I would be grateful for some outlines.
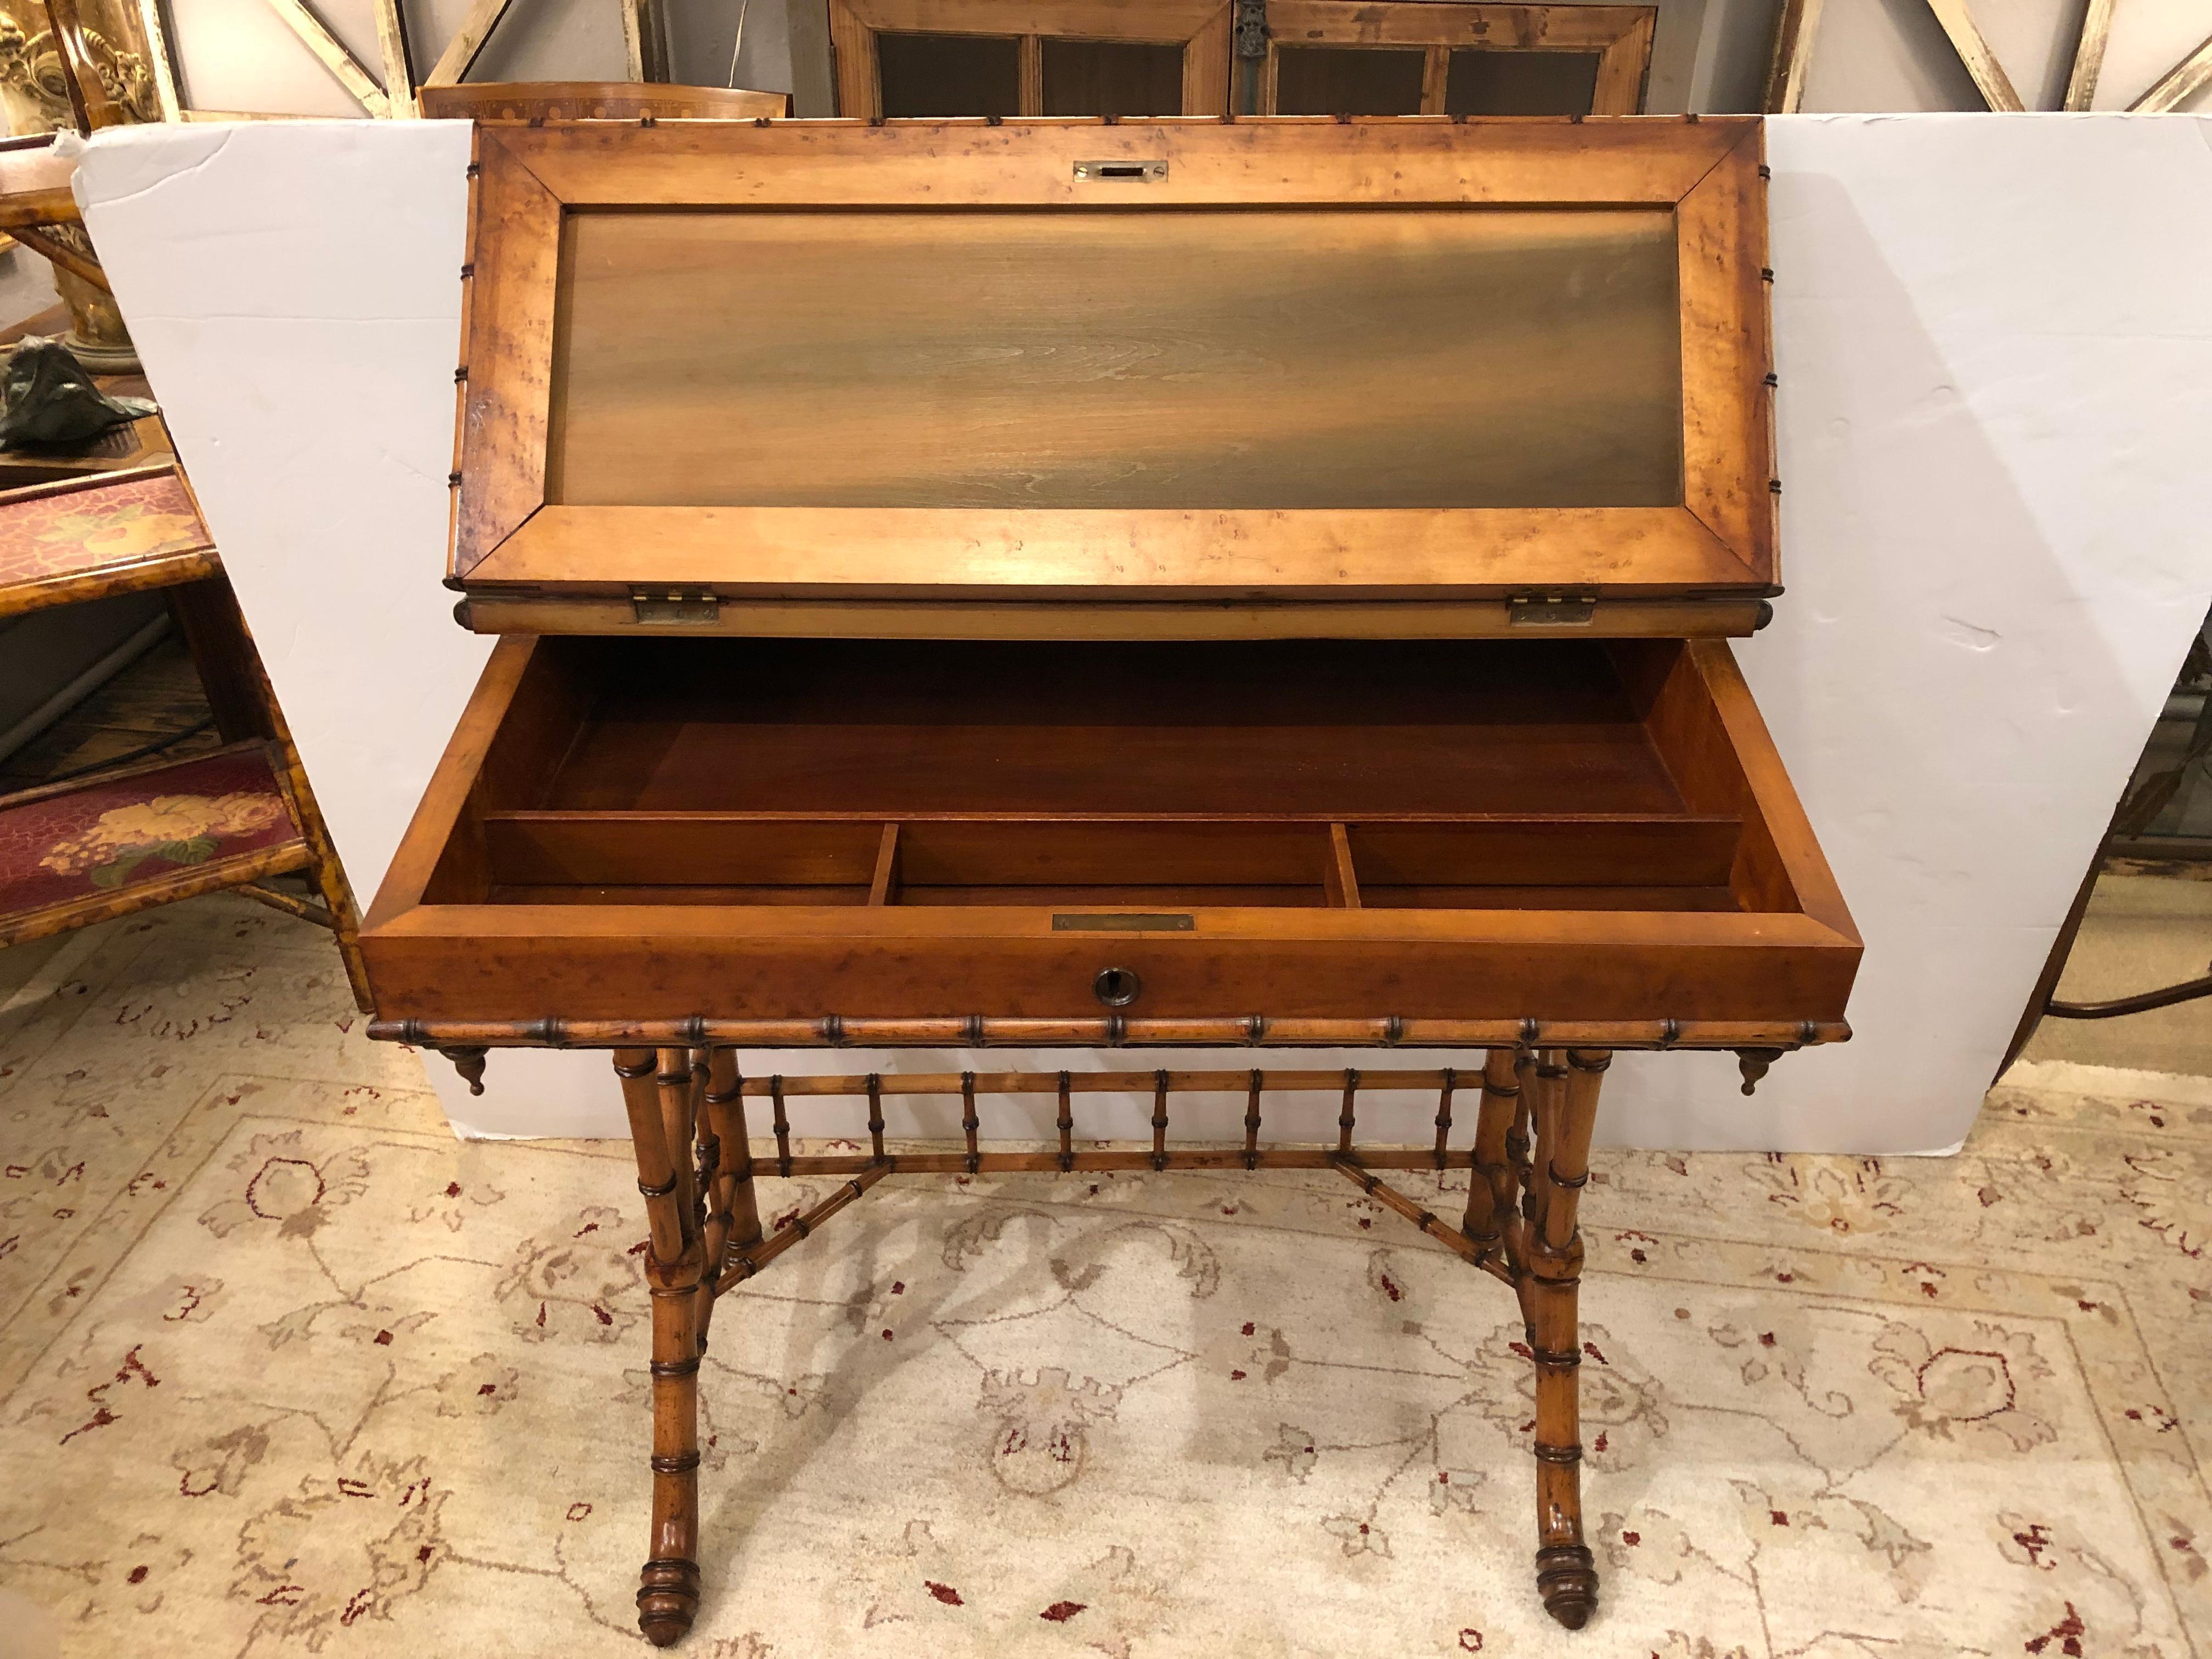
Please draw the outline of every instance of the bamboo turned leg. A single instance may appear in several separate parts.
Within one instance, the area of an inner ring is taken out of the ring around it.
[[[702,1048],[690,1052],[690,1117],[696,1150],[695,1184],[698,1194],[698,1212],[702,1246],[702,1274],[697,1291],[697,1346],[702,1355],[706,1352],[714,1302],[731,1222],[729,1181],[724,1171],[722,1147],[714,1114],[706,1103],[711,1083],[712,1050]]]
[[[1513,1281],[1524,1326],[1524,1337],[1533,1346],[1536,1338],[1528,1267],[1535,1207],[1540,1200],[1535,1182],[1532,1148],[1542,1102],[1558,1081],[1560,1070],[1554,1052],[1549,1070],[1534,1049],[1523,1048],[1516,1052],[1514,1066],[1518,1092],[1513,1102],[1513,1117],[1506,1136],[1507,1161],[1511,1173],[1510,1203],[1502,1219],[1510,1261],[1515,1268]]]
[[[698,1102],[694,1085],[690,1053],[683,1048],[665,1048],[655,1050],[658,1103],[665,1143],[677,1184],[674,1195],[682,1212],[695,1230],[701,1212],[701,1191],[693,1158]]]
[[[1516,1051],[1510,1048],[1486,1050],[1467,1210],[1462,1231],[1480,1248],[1485,1261],[1504,1249],[1504,1231],[1516,1209],[1519,1172],[1508,1152],[1508,1140],[1522,1093],[1515,1071]]]
[[[1580,1193],[1588,1178],[1588,1159],[1596,1103],[1609,1052],[1575,1049],[1565,1053],[1546,1050],[1537,1067],[1536,1139],[1528,1222],[1525,1276],[1533,1327],[1531,1348],[1536,1369],[1537,1583],[1548,1613],[1567,1629],[1581,1629],[1596,1606],[1597,1580],[1592,1553],[1583,1541],[1579,1478],[1580,1443],[1577,1383],[1581,1352],[1577,1297],[1584,1251],[1576,1221]]]
[[[704,1199],[704,1270],[699,1291],[698,1334],[702,1353],[706,1349],[712,1317],[729,1249],[745,1249],[760,1242],[763,1235],[753,1181],[754,1167],[741,1094],[742,1084],[732,1048],[702,1049],[695,1062],[695,1076],[702,1067],[698,1133],[701,1177]]]
[[[641,1629],[653,1645],[668,1646],[690,1630],[698,1606],[696,1378],[699,1367],[699,1291],[706,1261],[699,1214],[692,1201],[692,1088],[689,1055],[684,1049],[624,1048],[614,1053],[631,1129],[652,1242],[645,1267],[652,1302],[653,1491],[651,1549],[637,1596]]]
[[[734,1049],[714,1050],[706,1101],[729,1176],[729,1195],[723,1206],[731,1212],[731,1240],[738,1249],[749,1248],[761,1240],[763,1234],[754,1182],[755,1166],[742,1100]]]

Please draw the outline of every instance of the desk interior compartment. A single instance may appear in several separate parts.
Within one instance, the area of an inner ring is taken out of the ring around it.
[[[1291,641],[1156,644],[556,638],[509,643],[487,678],[493,732],[423,896],[436,903],[758,906],[1018,906],[1149,912],[1214,908],[1730,911],[1796,908],[1796,900],[1694,649],[1680,641]]]

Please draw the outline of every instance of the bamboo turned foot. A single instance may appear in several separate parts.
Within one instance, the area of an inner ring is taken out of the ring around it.
[[[658,1647],[670,1646],[690,1631],[700,1601],[701,1573],[695,1560],[678,1558],[655,1558],[644,1564],[637,1598],[640,1628],[651,1644]]]
[[[1538,1588],[1548,1614],[1568,1630],[1581,1630],[1596,1607],[1598,1581],[1591,1550],[1580,1544],[1540,1548],[1536,1556]]]

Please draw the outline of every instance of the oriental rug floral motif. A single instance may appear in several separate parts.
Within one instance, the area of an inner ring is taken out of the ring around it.
[[[711,1659],[882,1656],[1589,1655],[1732,1659],[2199,1655],[2212,1628],[2211,1512],[2195,1440],[2212,1420],[2212,1084],[2048,1067],[1992,1097],[1965,1152],[1943,1161],[1604,1152],[1588,1192],[1583,1382],[1586,1504],[1604,1582],[1599,1616],[1573,1638],[1545,1621],[1531,1583],[1533,1379],[1508,1295],[1346,1185],[1285,1173],[889,1181],[720,1305],[702,1379],[703,1613],[682,1650]],[[456,1143],[405,1053],[364,1043],[329,947],[307,927],[217,898],[108,926],[76,969],[0,1030],[0,1614],[72,1654],[625,1654],[641,1651],[630,1606],[647,1523],[647,1317],[635,1167],[615,1143]],[[769,1181],[763,1212],[786,1215],[828,1183]]]
[[[250,744],[155,769],[87,783],[61,793],[0,810],[0,915],[14,915],[83,897],[116,891],[221,859],[264,850],[296,838],[299,834],[261,746]]]

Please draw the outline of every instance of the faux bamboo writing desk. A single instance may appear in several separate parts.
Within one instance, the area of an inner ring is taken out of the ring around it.
[[[1616,1047],[1736,1049],[1748,1086],[1781,1050],[1840,1038],[1860,943],[1724,639],[1752,631],[1778,588],[1759,124],[1756,120],[488,124],[477,134],[450,577],[465,625],[502,635],[362,933],[381,1036],[441,1048],[473,1082],[494,1045],[611,1048],[629,1115],[652,1236],[654,1523],[638,1604],[649,1638],[675,1641],[697,1607],[696,1376],[715,1299],[892,1172],[1296,1167],[1337,1170],[1517,1293],[1538,1371],[1538,1584],[1553,1614],[1577,1627],[1595,1604],[1577,1487],[1576,1214],[1600,1079]],[[1328,1073],[1344,1103],[1334,1147],[1263,1145],[1265,1091],[1320,1086],[1311,1071],[740,1079],[740,1048],[1401,1045],[1485,1049],[1480,1071]],[[744,1103],[769,1100],[781,1173],[848,1177],[806,1217],[763,1238]],[[963,1151],[887,1153],[882,1097],[933,1090],[965,1096]],[[787,1100],[841,1091],[872,1101],[868,1153],[794,1157]],[[1149,1150],[1076,1149],[1073,1096],[1140,1085],[1157,1101]],[[1027,1154],[978,1149],[977,1095],[1057,1094],[1059,1144]],[[1242,1149],[1171,1147],[1170,1095],[1228,1089],[1248,1099]],[[1434,1147],[1362,1146],[1363,1094],[1436,1091]],[[1457,1224],[1382,1184],[1378,1170],[1471,1170]],[[1452,1130],[1460,1088],[1480,1096],[1471,1139]]]

